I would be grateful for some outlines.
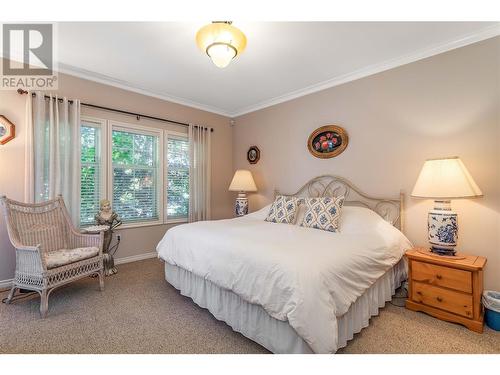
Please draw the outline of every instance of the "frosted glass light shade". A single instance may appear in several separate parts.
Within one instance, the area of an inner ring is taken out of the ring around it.
[[[222,68],[226,67],[236,55],[236,50],[224,44],[216,44],[209,47],[206,51],[212,61],[217,67]]]
[[[226,22],[214,22],[203,27],[197,32],[196,41],[199,48],[209,56],[214,64],[221,68],[225,67],[238,55],[242,53],[246,46],[246,37],[242,31]]]
[[[237,170],[235,173],[229,188],[229,191],[256,192],[257,188],[252,175],[250,171],[246,170]]]
[[[433,159],[427,160],[424,164],[418,178],[411,195],[414,197],[440,199],[470,198],[482,196],[482,193],[465,166],[462,162],[459,157],[449,157],[451,158]]]

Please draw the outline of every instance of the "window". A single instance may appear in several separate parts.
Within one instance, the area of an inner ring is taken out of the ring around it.
[[[99,202],[102,197],[103,176],[101,150],[101,142],[102,132],[101,123],[83,120],[81,124],[81,177],[80,175],[81,187],[80,219],[81,225],[88,225],[94,223],[94,217],[99,208]]]
[[[189,144],[185,135],[168,132],[166,143],[166,159],[165,163],[166,167],[166,213],[167,221],[182,221],[187,219],[189,210]]]
[[[132,128],[117,126],[113,126],[111,131],[112,145],[111,151],[112,175],[111,183],[113,208],[118,214],[124,223],[130,223],[160,221],[161,206],[158,182],[160,181],[158,152],[161,148],[159,144],[161,131],[148,131],[135,130],[139,127]]]
[[[125,226],[138,226],[187,221],[189,210],[189,146],[187,134],[183,133],[140,126],[88,117],[82,117],[81,128],[81,193],[80,216],[81,226],[92,225],[101,199],[107,198],[112,201],[113,210],[119,215]]]

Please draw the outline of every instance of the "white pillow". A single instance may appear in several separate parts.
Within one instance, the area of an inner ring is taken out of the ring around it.
[[[340,233],[361,233],[366,232],[372,229],[386,227],[393,227],[393,226],[372,210],[365,207],[344,205],[340,220]]]
[[[388,222],[375,212],[365,207],[353,206],[344,206],[342,213],[340,227],[340,233],[345,234],[359,236],[365,235],[371,233],[375,233],[385,239],[386,243],[398,243],[397,249],[401,250],[405,250],[413,247],[412,243],[408,239],[402,232]]]
[[[269,211],[272,204],[270,204],[252,213],[246,215],[245,218],[250,218],[258,220],[265,220],[267,216]]]
[[[385,221],[382,217],[372,210],[365,207],[344,205],[342,209],[339,228],[341,233],[357,233],[366,232],[366,228],[363,226],[376,227],[377,225],[388,226],[393,226]],[[297,212],[296,224],[299,225],[302,223],[306,210],[306,205],[300,205]]]

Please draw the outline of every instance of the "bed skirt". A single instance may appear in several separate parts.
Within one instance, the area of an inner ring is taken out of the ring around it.
[[[298,354],[313,353],[309,346],[286,321],[281,321],[272,317],[259,305],[248,303],[232,291],[221,288],[207,280],[181,268],[165,262],[165,276],[167,281],[184,295],[189,297],[198,305],[209,310],[215,318],[225,322],[235,330],[274,353],[293,353]],[[354,334],[368,326],[370,317],[377,315],[380,308],[384,307],[386,302],[390,301],[396,290],[407,277],[407,267],[404,258],[378,280],[360,297],[356,301],[343,316],[337,318],[338,324],[338,349],[346,346],[348,340],[352,339]]]

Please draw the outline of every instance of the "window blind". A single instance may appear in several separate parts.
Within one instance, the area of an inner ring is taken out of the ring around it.
[[[81,128],[81,190],[80,219],[81,225],[85,225],[94,223],[94,217],[99,209],[99,202],[101,198],[101,187],[102,179],[100,146],[101,129],[88,123],[82,123]]]
[[[174,136],[169,134],[167,138],[166,167],[167,166],[166,180],[167,188],[167,220],[188,218],[189,208],[189,144],[186,138],[178,136]]]
[[[126,130],[112,130],[112,137],[113,202],[113,208],[124,222],[135,222],[154,221],[159,219],[158,200],[158,165],[157,161],[158,149],[158,136],[144,134]]]

